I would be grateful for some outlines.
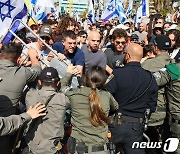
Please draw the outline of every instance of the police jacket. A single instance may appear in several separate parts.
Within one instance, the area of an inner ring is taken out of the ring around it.
[[[57,93],[54,88],[48,86],[46,87],[42,87],[42,89],[41,90],[37,90],[31,89],[27,94],[26,99],[26,103],[27,107],[32,106],[33,106],[39,102],[46,105],[47,111],[47,112],[46,116],[37,118],[30,123],[29,128],[25,137],[25,138],[30,150],[34,153],[43,154],[47,153],[48,154],[53,154],[56,152],[55,145],[63,136],[64,134],[64,121],[65,111],[69,104],[69,99],[62,93]]]
[[[72,131],[71,136],[75,138],[77,143],[78,142],[84,142],[87,146],[90,145],[103,145],[108,142],[107,137],[108,127],[107,123],[105,126],[100,126],[96,127],[92,125],[89,119],[90,118],[89,103],[89,95],[91,91],[91,88],[85,86],[85,87],[78,88],[72,91],[67,91],[66,94],[68,97],[70,101],[70,107],[72,111],[71,115]],[[110,111],[114,111],[118,109],[118,104],[109,92],[103,90],[99,90],[97,89],[96,91],[100,99],[102,108],[105,112],[108,115]],[[62,85],[63,86],[67,84],[69,82],[67,82],[71,76],[70,74],[66,74],[66,81],[64,80],[61,81]]]
[[[22,66],[19,70],[18,67],[14,65],[14,63],[8,60],[0,60],[0,76],[3,80],[0,83],[0,116],[8,116],[16,113],[16,107],[19,102],[19,98],[23,90],[24,86],[28,83],[33,81],[38,77],[41,72],[41,70],[40,66],[37,66],[35,65],[31,67],[24,67]]]
[[[158,98],[156,112],[152,114],[149,123],[149,125],[154,126],[163,124],[165,116],[166,116],[166,107],[165,92],[165,86],[163,86],[159,85],[158,96]],[[149,59],[143,62],[142,65],[143,68],[153,73],[165,69],[165,66],[169,64],[171,60],[168,54],[169,53],[162,53],[158,55],[155,58]]]
[[[124,115],[137,118],[142,118],[144,115],[145,109],[149,108],[152,112],[154,112],[156,108],[157,100],[157,92],[158,88],[155,80],[154,77],[152,77],[151,73],[147,71],[142,68],[139,62],[129,62],[123,67],[114,70],[113,72],[113,76],[114,76],[109,82],[106,87],[108,91],[112,94],[118,103],[119,105],[119,112],[120,112]]]
[[[24,114],[17,115],[13,115],[6,117],[0,117],[0,136],[2,136],[10,134],[14,132],[20,128],[24,123],[30,121],[31,119],[30,115],[26,114],[28,113],[22,113]]]

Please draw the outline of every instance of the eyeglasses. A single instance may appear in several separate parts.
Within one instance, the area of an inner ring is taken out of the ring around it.
[[[127,43],[125,41],[121,42],[119,41],[115,41],[115,43],[119,45],[120,44],[125,45]]]
[[[51,39],[47,36],[41,36],[40,38],[43,40],[49,41]]]

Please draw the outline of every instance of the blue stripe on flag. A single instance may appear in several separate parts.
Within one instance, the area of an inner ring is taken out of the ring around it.
[[[47,20],[47,14],[46,16],[45,12],[43,12],[41,13],[36,16],[36,20],[39,21],[39,20],[43,21]]]
[[[115,15],[117,13],[116,9],[115,11],[108,15],[103,21],[105,22]]]
[[[31,3],[35,5],[37,2],[37,0],[31,0]]]
[[[21,12],[20,12],[13,18],[12,22],[13,22],[17,19],[22,19],[27,13],[27,8],[25,4],[24,3],[24,7]],[[12,33],[8,32],[6,36],[3,40],[2,42],[3,44],[7,43],[11,40],[13,36]],[[20,24],[20,22],[19,21],[15,23],[11,29],[14,33],[16,33]]]

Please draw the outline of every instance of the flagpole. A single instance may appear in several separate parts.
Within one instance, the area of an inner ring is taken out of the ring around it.
[[[30,17],[31,18],[33,22],[38,24],[30,14],[28,11],[29,18]]]

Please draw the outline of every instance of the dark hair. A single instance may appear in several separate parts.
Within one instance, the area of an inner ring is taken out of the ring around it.
[[[146,56],[148,52],[153,53],[154,51],[154,45],[152,44],[147,44],[149,45],[145,45],[143,48],[143,57],[145,57]]]
[[[75,35],[74,31],[70,30],[66,30],[68,31],[65,31],[62,35],[63,40],[66,40],[67,36],[68,37],[74,40],[76,39],[76,33]]]
[[[79,30],[78,36],[81,36],[85,34],[87,35],[87,32],[83,30],[81,30],[80,32]]]
[[[44,25],[52,25],[57,24],[57,21],[56,20],[48,19],[44,21],[43,24]]]
[[[86,74],[85,80],[86,86],[90,87],[92,89],[89,95],[89,99],[90,113],[90,120],[92,124],[93,125],[97,127],[98,126],[104,126],[104,123],[108,123],[109,121],[109,119],[105,112],[103,110],[101,106],[101,102],[97,94],[96,88],[99,89],[103,88],[105,84],[106,78],[106,73],[104,69],[98,66],[94,66],[91,68],[89,68]]]
[[[128,40],[128,36],[126,31],[120,28],[117,28],[113,31],[112,38],[114,41],[115,39],[124,37],[126,41]]]
[[[166,22],[163,24],[163,28],[164,30],[164,26],[167,24],[169,24],[171,27],[172,23],[170,22]]]
[[[3,45],[0,51],[1,55],[1,57],[4,57],[2,58],[10,60],[14,62],[15,62],[20,55],[21,55],[22,51],[22,46],[23,45],[12,42],[8,42],[10,43],[3,44]]]
[[[90,26],[93,27],[91,26],[96,26],[97,28],[97,24],[95,23],[94,23]]]
[[[17,31],[16,35],[20,38],[26,43],[27,43],[26,32],[27,31],[21,30],[19,31]]]
[[[67,29],[69,25],[75,25],[75,23],[76,23],[74,19],[68,16],[66,16],[62,18],[58,23],[57,29],[56,32],[57,35],[62,35]]]
[[[166,35],[169,36],[171,34],[172,34],[176,37],[174,39],[175,41],[175,48],[176,48],[180,47],[180,31],[175,29],[171,29],[173,30],[169,30]]]

